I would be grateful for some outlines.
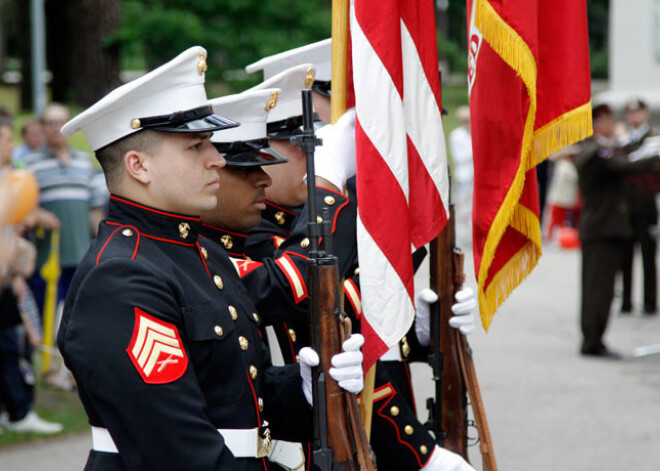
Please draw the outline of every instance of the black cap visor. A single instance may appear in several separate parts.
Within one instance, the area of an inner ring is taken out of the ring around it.
[[[250,141],[241,141],[229,143],[213,143],[218,151],[223,154],[228,167],[238,167],[243,168],[268,165],[272,165],[286,162],[289,160],[282,154],[270,147],[267,139],[259,139]]]
[[[315,80],[312,85],[312,90],[326,97],[331,98],[331,81],[323,81]]]
[[[178,111],[168,115],[155,116],[142,118],[139,119],[141,129],[150,129],[168,132],[181,133],[201,133],[219,131],[239,126],[239,123],[220,116],[213,113],[211,105],[184,111]]]
[[[302,124],[303,124],[303,120],[302,116],[296,116],[279,121],[270,123],[267,123],[267,133],[269,138],[279,140],[288,140],[303,133]]]

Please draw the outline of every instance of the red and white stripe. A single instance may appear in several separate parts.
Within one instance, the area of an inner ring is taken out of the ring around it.
[[[410,328],[414,315],[414,287],[411,249],[422,246],[439,234],[447,219],[448,181],[444,134],[442,128],[436,35],[433,1],[414,2],[407,0],[352,0],[351,5],[351,32],[354,82],[357,118],[356,129],[358,213],[357,229],[363,316],[362,331],[366,339],[364,364],[366,368],[391,346],[396,344]]]

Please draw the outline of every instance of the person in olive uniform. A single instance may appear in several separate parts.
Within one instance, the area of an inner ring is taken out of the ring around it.
[[[57,341],[65,362],[77,381],[79,394],[92,427],[93,448],[86,463],[86,470],[192,469],[197,470],[268,470],[271,438],[295,441],[311,439],[311,366],[318,364],[318,356],[310,349],[301,365],[273,368],[259,329],[261,319],[224,249],[198,238],[201,211],[216,207],[219,182],[217,171],[225,161],[209,141],[212,132],[230,128],[238,124],[213,114],[203,87],[207,51],[195,46],[154,71],[119,88],[62,127],[65,136],[83,129],[103,168],[112,195],[107,219],[100,224],[99,233],[80,265],[67,298]],[[359,393],[362,381],[360,338],[348,339],[341,354],[351,367],[339,367],[340,387]]]
[[[658,212],[654,192],[650,191],[644,183],[644,179],[637,176],[630,178],[626,189],[628,194],[631,211],[631,221],[633,232],[633,239],[629,240],[624,249],[622,271],[623,277],[623,290],[621,306],[621,313],[630,313],[632,309],[632,279],[634,252],[634,247],[638,243],[641,250],[643,273],[643,312],[648,315],[656,314],[657,310],[656,242],[655,237],[651,233],[651,228],[657,224]],[[650,113],[645,102],[639,99],[631,99],[626,103],[625,114],[628,127],[628,133],[620,144],[622,150],[627,154],[632,155],[641,148],[647,140],[658,136],[658,131],[649,124]]]
[[[581,327],[583,338],[581,349],[583,355],[605,358],[619,358],[619,354],[609,349],[603,341],[613,297],[616,271],[620,268],[625,243],[632,235],[630,208],[624,187],[624,177],[636,173],[660,170],[660,162],[657,155],[631,162],[627,160],[625,155],[616,153],[613,140],[615,125],[610,107],[603,104],[593,107],[593,136],[582,142],[576,160],[583,206],[579,229],[582,248]]]

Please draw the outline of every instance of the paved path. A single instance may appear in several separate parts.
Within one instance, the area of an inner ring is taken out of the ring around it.
[[[500,309],[487,335],[480,327],[470,337],[499,467],[503,471],[618,471],[623,470],[654,471],[660,468],[660,355],[632,358],[634,347],[660,343],[660,319],[643,317],[638,314],[626,317],[614,316],[608,330],[607,343],[628,356],[622,361],[586,359],[578,355],[579,252],[546,251],[537,268]],[[0,470],[41,471],[67,471],[81,469],[89,446],[89,436],[80,436],[40,442],[0,451]],[[413,372],[417,393],[417,404],[423,409],[426,395],[432,390],[426,365],[417,365]],[[474,465],[481,470],[477,451],[472,447]],[[636,289],[641,277],[636,273]],[[425,411],[418,411],[425,418]]]

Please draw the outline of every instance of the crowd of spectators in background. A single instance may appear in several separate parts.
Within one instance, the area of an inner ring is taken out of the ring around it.
[[[53,340],[44,341],[44,316],[50,315],[56,325],[59,311],[77,264],[87,248],[104,215],[108,194],[103,175],[88,153],[73,148],[59,130],[70,117],[68,109],[64,105],[50,104],[41,116],[27,119],[21,127],[22,142],[16,147],[14,143],[14,121],[9,113],[0,109],[0,191],[0,213],[7,222],[0,237],[0,433],[5,429],[17,432],[55,433],[62,430],[62,425],[44,420],[33,409],[35,398],[35,369],[33,361],[41,351],[48,350],[52,362],[41,369],[49,372],[43,379],[43,385],[68,390],[75,388],[73,381],[58,359]],[[18,180],[29,175],[38,191],[35,207],[17,217],[15,205],[26,204],[27,196],[8,193],[8,179]],[[48,282],[55,285],[56,299],[46,302]]]

